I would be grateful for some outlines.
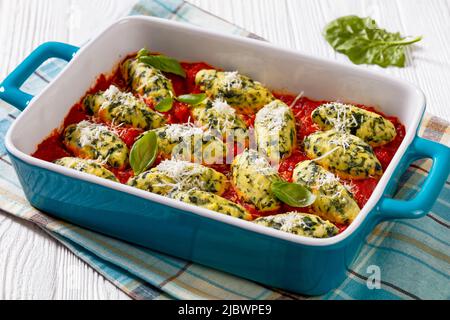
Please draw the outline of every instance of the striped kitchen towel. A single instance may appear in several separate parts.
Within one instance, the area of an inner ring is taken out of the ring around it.
[[[86,262],[131,297],[137,299],[355,299],[450,299],[450,279],[450,182],[446,184],[431,212],[421,219],[380,223],[366,240],[359,257],[348,271],[348,277],[338,288],[321,297],[306,297],[271,288],[199,265],[114,239],[53,218],[31,207],[24,196],[1,139],[0,148],[0,210],[36,224]],[[133,7],[131,14],[145,14],[180,21],[253,38],[259,37],[225,21],[181,0],[160,1],[156,0],[142,0]],[[420,161],[411,166],[401,180],[397,196],[403,198],[412,197],[420,188],[430,167],[430,161]],[[55,77],[65,64],[59,60],[51,60],[38,69],[24,85],[23,89],[32,94],[39,92]],[[436,117],[425,116],[419,135],[450,146],[450,124]],[[3,138],[9,126],[18,114],[16,110],[3,102],[0,106],[0,136]],[[373,270],[379,270],[381,277],[381,285],[378,289],[367,285]]]

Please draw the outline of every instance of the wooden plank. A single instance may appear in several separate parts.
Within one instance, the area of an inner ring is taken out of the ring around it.
[[[447,39],[450,29],[450,4],[444,0],[427,1],[423,0],[274,0],[189,0],[194,4],[223,18],[233,22],[283,47],[293,48],[311,54],[350,63],[346,57],[335,53],[323,39],[320,33],[327,22],[342,15],[355,14],[374,17],[381,26],[408,35],[424,35],[424,40],[410,52],[414,58],[406,69],[369,67],[379,72],[385,72],[415,83],[425,91],[428,101],[428,111],[450,121],[450,108],[446,105],[450,98],[450,49]],[[0,212],[0,299],[127,299],[125,295],[88,266],[38,228]],[[128,11],[136,0],[15,0],[0,0],[0,79],[4,78],[19,62],[37,46],[43,42],[52,40],[81,45],[96,33]]]
[[[446,38],[450,31],[450,5],[448,1],[442,0],[425,1],[421,0],[314,0],[287,0],[283,1],[273,0],[231,0],[227,1],[217,0],[189,0],[193,3],[262,36],[272,42],[284,47],[294,48],[307,53],[323,57],[336,59],[341,62],[351,64],[345,56],[335,53],[323,39],[321,33],[326,23],[337,17],[350,14],[373,17],[383,27],[393,31],[399,31],[404,35],[424,35],[424,40],[408,51],[408,66],[404,68],[389,68],[385,69],[375,66],[366,67],[379,72],[386,73],[402,78],[415,84],[423,90],[427,98],[427,111],[450,122],[450,107],[446,106],[450,98],[450,47]]]
[[[128,297],[86,264],[36,226],[12,217],[4,213],[0,213],[0,299],[128,299]],[[116,19],[131,2],[123,1],[116,3],[109,1],[94,1],[46,0],[32,1],[22,0],[18,1],[0,0],[0,7],[0,75],[0,79],[4,78],[19,62],[37,46],[43,42],[52,40],[80,44],[87,40],[93,32]]]

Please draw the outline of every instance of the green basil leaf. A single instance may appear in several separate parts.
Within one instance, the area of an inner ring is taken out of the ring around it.
[[[374,64],[383,67],[392,66],[405,67],[405,47],[413,43],[420,41],[423,37],[418,37],[411,39],[403,37],[398,33],[392,33],[378,27],[377,22],[369,17],[363,18],[351,15],[339,18],[330,22],[324,29],[324,36],[328,43],[337,51],[346,55],[354,64]]]
[[[160,112],[166,112],[172,109],[173,103],[174,102],[172,97],[167,97],[162,100],[155,106],[155,110],[159,111]]]
[[[138,52],[138,60],[141,62],[151,66],[162,71],[175,74],[181,76],[185,78],[186,74],[180,63],[176,60],[172,58],[168,57],[164,55],[141,55],[140,57]]]
[[[184,103],[192,105],[196,105],[200,103],[206,99],[206,94],[202,93],[198,94],[189,94],[181,95],[177,97],[177,100]]]
[[[149,56],[151,54],[147,49],[143,48],[139,50],[136,57],[139,59],[140,57],[145,56]]]
[[[308,188],[299,184],[295,183],[291,183],[279,180],[276,181],[271,184],[271,189],[275,196],[281,201],[293,207],[305,207],[311,205],[315,201],[316,197]]]
[[[143,172],[149,168],[154,162],[157,156],[158,149],[156,132],[149,131],[144,134],[134,143],[130,153],[130,157],[129,159],[131,168],[132,168],[135,175],[137,175]]]

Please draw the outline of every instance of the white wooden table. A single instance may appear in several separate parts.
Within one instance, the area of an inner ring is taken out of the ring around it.
[[[325,23],[341,15],[354,14],[373,17],[385,28],[407,35],[423,35],[424,39],[411,53],[415,59],[408,59],[409,66],[404,69],[392,68],[384,70],[374,67],[381,72],[386,72],[413,82],[425,91],[428,101],[428,112],[450,121],[450,45],[448,39],[450,32],[450,1],[446,0],[318,0],[190,0],[195,4],[223,18],[233,22],[281,46],[294,48],[313,54],[349,63],[345,57],[335,54],[321,37],[321,31]],[[0,212],[0,299],[128,299],[128,297],[79,259],[35,226]],[[44,41],[54,40],[80,45],[89,39],[93,33],[105,27],[128,11],[136,0],[0,0],[0,81],[34,48]]]

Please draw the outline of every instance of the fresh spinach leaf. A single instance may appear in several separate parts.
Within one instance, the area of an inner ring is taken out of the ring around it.
[[[134,174],[137,175],[143,172],[149,168],[154,162],[156,158],[158,150],[157,139],[156,133],[152,131],[148,131],[148,132],[144,134],[134,143],[130,153],[130,165],[133,170]]]
[[[162,71],[175,74],[181,76],[185,78],[186,74],[180,63],[176,60],[172,58],[168,57],[164,55],[154,55],[150,54],[148,50],[142,49],[137,53],[137,58],[139,61]]]
[[[167,97],[162,100],[155,106],[155,110],[159,111],[160,112],[166,112],[172,109],[173,104],[174,100],[172,97]]]
[[[295,183],[291,183],[280,180],[272,182],[271,189],[275,196],[281,201],[293,207],[305,207],[311,205],[315,201],[316,197],[309,189],[302,185]]]
[[[196,105],[200,103],[206,99],[206,94],[202,93],[198,94],[189,94],[181,95],[177,97],[177,100],[184,103],[192,105]]]
[[[327,41],[335,50],[348,56],[351,61],[356,64],[374,64],[383,67],[392,66],[405,67],[405,47],[416,42],[420,41],[423,37],[410,38],[402,37],[398,32],[392,33],[378,27],[377,22],[369,17],[363,18],[351,15],[339,18],[330,22],[324,29],[324,36]]]
[[[137,54],[137,58],[139,59],[140,57],[152,55],[151,54],[146,48],[143,48],[139,50]]]

